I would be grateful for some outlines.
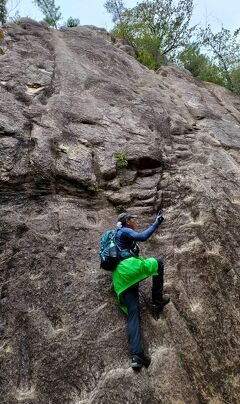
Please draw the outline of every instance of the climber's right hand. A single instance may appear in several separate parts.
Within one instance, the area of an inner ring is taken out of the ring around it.
[[[165,217],[163,217],[161,212],[158,212],[157,216],[156,217],[156,221],[158,224],[159,225],[163,222],[164,218]]]

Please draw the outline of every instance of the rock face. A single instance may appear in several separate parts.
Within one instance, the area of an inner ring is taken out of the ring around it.
[[[240,99],[221,87],[196,81],[188,72],[171,65],[165,66],[156,74],[141,66],[128,54],[112,44],[110,36],[102,30],[86,27],[53,31],[40,24],[25,20],[18,25],[10,24],[4,28],[4,55],[0,56],[0,176],[1,222],[0,235],[1,289],[0,346],[1,368],[1,404],[84,404],[133,403],[152,404],[239,403],[240,391],[239,352],[240,330],[239,322],[240,190]],[[151,317],[147,303],[150,297],[151,281],[147,280],[141,284],[142,314],[142,329],[146,346],[153,359],[150,367],[135,374],[129,365],[125,318],[116,305],[111,283],[111,275],[99,269],[98,250],[101,236],[105,230],[115,227],[118,214],[123,208],[138,213],[140,230],[147,227],[160,208],[166,218],[160,230],[142,245],[142,256],[163,256],[166,267],[166,289],[171,295],[172,301],[157,320]],[[117,162],[122,152],[129,165],[122,169]]]

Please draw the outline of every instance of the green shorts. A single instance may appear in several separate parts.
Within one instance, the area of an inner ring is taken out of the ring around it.
[[[119,303],[121,309],[127,314],[128,311],[126,306],[121,302],[121,295],[126,289],[130,287],[134,284],[138,282],[151,276],[158,275],[158,263],[157,259],[153,258],[149,258],[145,259],[142,257],[132,257],[121,261],[113,272],[113,286],[117,296]]]

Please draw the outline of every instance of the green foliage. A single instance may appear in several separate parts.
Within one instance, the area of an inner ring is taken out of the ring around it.
[[[94,195],[98,194],[103,191],[103,189],[98,187],[98,185],[94,184],[92,184],[87,187],[87,191],[91,194]]]
[[[218,66],[213,64],[208,56],[201,54],[198,44],[194,43],[193,44],[187,45],[185,49],[180,53],[178,57],[180,62],[183,66],[185,68],[191,72],[195,77],[201,80],[212,82],[216,84],[223,85],[225,84],[224,79],[222,76],[222,70]]]
[[[0,0],[0,21],[2,24],[6,23],[7,17],[7,8],[6,6],[7,0]]]
[[[57,25],[60,19],[62,18],[59,5],[58,8],[55,4],[54,0],[34,0],[34,2],[39,8],[43,14],[44,16],[44,20],[48,25],[52,27],[57,28]]]
[[[74,18],[70,16],[67,21],[66,24],[67,27],[76,27],[80,25],[80,20],[78,18]]]
[[[112,33],[116,38],[120,38],[133,47],[135,51],[135,56],[138,61],[151,69],[156,70],[161,66],[166,59],[166,56],[171,60],[179,63],[191,72],[198,79],[215,83],[224,86],[238,94],[240,93],[240,45],[239,40],[240,28],[233,33],[223,27],[220,32],[214,34],[209,26],[204,29],[199,29],[195,43],[189,44],[191,37],[194,32],[196,27],[190,28],[190,21],[193,10],[193,0],[178,0],[178,4],[175,0],[144,0],[132,8],[125,7],[122,0],[108,0],[105,4],[106,9],[110,13],[115,24]]]
[[[122,0],[108,0],[104,5],[104,6],[109,13],[112,14],[112,21],[115,23],[122,22],[125,9],[124,5]]]
[[[182,352],[178,352],[179,364],[181,368],[185,369],[186,367],[185,359],[183,354]]]
[[[20,15],[18,9],[16,12],[16,7],[17,7],[20,1],[17,2],[17,0],[15,6],[13,1],[11,1],[11,2],[7,0],[0,0],[0,23],[4,24],[5,23],[8,21],[11,21],[15,23],[18,23],[20,19]],[[12,15],[12,14],[15,10],[15,14]]]
[[[237,68],[232,70],[230,76],[231,74],[231,80],[233,85],[233,89],[234,93],[238,94],[239,96],[240,94],[240,67]]]
[[[156,70],[163,64],[164,60],[164,56],[159,50],[159,41],[157,37],[155,37],[148,35],[144,35],[143,34],[141,48],[139,45],[138,49],[139,49],[137,53],[136,54],[136,59],[141,63],[149,68],[149,69]]]
[[[120,168],[124,168],[128,166],[128,162],[127,158],[126,153],[122,152],[118,154],[115,159],[116,159],[117,167]]]
[[[115,207],[116,213],[118,213],[119,214],[125,211],[125,207],[122,205],[118,205]]]
[[[178,56],[179,60],[185,69],[189,70],[195,77],[199,77],[199,76],[201,72],[205,68],[208,63],[207,57],[203,55],[200,54],[200,52],[199,48],[197,44],[193,43],[186,46],[186,47]]]
[[[222,69],[217,66],[218,65],[211,64],[211,62],[209,62],[209,64],[204,67],[206,68],[199,72],[199,74],[198,78],[201,80],[224,86],[225,86],[225,82],[224,78],[222,74]]]
[[[240,65],[240,42],[239,42],[240,28],[231,34],[230,30],[226,29],[222,27],[221,31],[215,34],[212,31],[210,25],[207,28],[199,30],[199,43],[206,48],[207,51],[212,55],[212,59],[221,70],[223,79],[224,79],[226,87],[233,91],[235,91],[234,85],[231,72],[235,70],[239,69]]]
[[[142,49],[137,53],[136,58],[140,63],[146,66],[150,69],[153,70],[157,70],[160,66],[154,58],[154,57],[148,50]]]
[[[107,11],[111,13],[116,24],[113,31],[113,35],[125,39],[136,51],[136,58],[142,63],[153,69],[159,68],[163,60],[163,56],[168,55],[172,52],[180,47],[191,35],[194,28],[189,28],[190,21],[193,9],[193,0],[179,0],[178,5],[172,0],[146,0],[137,4],[137,6],[131,9],[124,8],[122,1],[110,0],[105,5]]]
[[[153,0],[151,1],[144,1],[132,9],[129,14],[129,22],[132,26],[134,37],[137,43],[146,47],[146,45],[154,51],[159,51],[164,55],[169,54],[172,50],[181,46],[183,42],[185,42],[189,35],[189,26],[193,8],[193,0],[179,0],[178,5],[172,0]]]
[[[0,30],[0,44],[1,44],[4,38],[4,32]],[[1,46],[0,48],[0,56],[3,55],[5,54],[3,53],[5,53],[3,48]]]

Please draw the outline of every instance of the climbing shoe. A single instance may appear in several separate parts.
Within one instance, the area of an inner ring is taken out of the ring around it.
[[[136,370],[141,368],[142,366],[149,367],[151,360],[149,356],[143,353],[142,354],[134,355],[132,356],[132,360],[131,364],[132,368]]]
[[[163,294],[161,298],[162,299],[154,300],[152,303],[153,308],[156,310],[161,310],[164,306],[170,302],[170,295],[168,294]]]

